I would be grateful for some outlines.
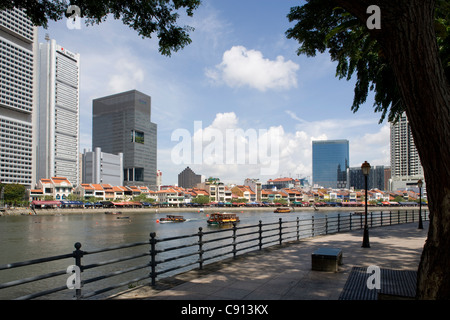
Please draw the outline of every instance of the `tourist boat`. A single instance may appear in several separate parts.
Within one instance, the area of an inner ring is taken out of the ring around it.
[[[291,211],[291,209],[289,208],[278,208],[273,212],[276,213],[290,213]]]
[[[115,212],[114,212],[109,211],[105,212],[105,214],[114,215],[122,214],[123,213],[119,211]]]
[[[187,220],[182,216],[168,215],[164,218],[159,219],[159,222],[163,223],[172,222],[183,222]]]
[[[236,214],[228,213],[212,213],[207,221],[208,224],[215,225],[220,225],[236,223],[240,221]]]

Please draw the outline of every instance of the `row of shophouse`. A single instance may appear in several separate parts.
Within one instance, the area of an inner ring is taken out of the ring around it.
[[[61,177],[53,177],[49,179],[40,179],[36,189],[30,191],[30,201],[48,199],[63,201],[69,199],[71,194],[76,195],[78,199],[88,200],[93,198],[97,201],[119,201],[123,202],[132,201],[138,197],[142,201],[150,203],[157,203],[175,207],[190,204],[193,199],[199,196],[208,196],[211,204],[223,204],[228,205],[240,203],[254,204],[269,203],[281,203],[289,205],[297,205],[306,206],[313,204],[333,203],[347,205],[357,205],[363,203],[365,195],[364,191],[320,189],[315,190],[298,188],[262,189],[258,186],[237,185],[231,186],[226,186],[222,184],[204,184],[197,188],[184,188],[176,186],[161,186],[160,191],[153,191],[144,186],[114,186],[107,184],[82,184],[74,188],[68,179]],[[404,191],[386,192],[376,189],[368,190],[368,200],[373,203],[394,204],[394,200],[401,199],[405,202],[417,202],[419,194],[413,191]]]

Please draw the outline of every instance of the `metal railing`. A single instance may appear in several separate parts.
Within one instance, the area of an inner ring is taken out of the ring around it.
[[[81,243],[75,243],[75,250],[71,253],[50,257],[0,265],[0,272],[23,267],[43,264],[59,260],[61,265],[70,267],[63,270],[0,283],[0,291],[49,279],[59,279],[55,282],[62,285],[32,293],[35,288],[28,288],[24,290],[27,294],[16,297],[7,297],[7,299],[31,299],[44,297],[61,292],[66,292],[66,299],[70,292],[70,299],[88,299],[115,290],[123,291],[126,286],[132,286],[142,281],[154,286],[157,279],[163,275],[168,276],[197,268],[202,269],[205,264],[221,260],[227,257],[236,257],[237,255],[275,245],[281,245],[288,241],[298,241],[306,238],[360,229],[364,228],[364,213],[344,213],[331,216],[326,215],[317,217],[284,221],[280,218],[277,222],[264,223],[260,221],[257,225],[240,226],[234,225],[216,230],[205,231],[200,227],[197,233],[157,239],[155,232],[151,232],[149,240],[94,250],[81,250]],[[418,221],[419,210],[412,209],[399,211],[380,211],[368,213],[368,224],[370,228]],[[113,253],[105,261],[95,262],[103,257],[96,257],[107,253]],[[422,221],[428,220],[427,210],[422,210]],[[93,289],[89,291],[88,287],[91,283]],[[101,286],[100,281],[108,281]]]

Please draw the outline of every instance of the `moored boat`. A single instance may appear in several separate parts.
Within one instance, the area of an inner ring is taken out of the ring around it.
[[[164,218],[159,219],[159,222],[163,223],[172,222],[183,222],[187,220],[182,216],[168,215]]]
[[[112,215],[118,215],[123,213],[119,211],[115,212],[110,211],[106,211],[105,214]]]
[[[275,209],[274,213],[290,213],[291,211],[291,209],[289,208],[278,208],[276,209]]]
[[[208,224],[216,225],[220,225],[236,223],[240,221],[236,214],[230,213],[212,213],[207,221]]]

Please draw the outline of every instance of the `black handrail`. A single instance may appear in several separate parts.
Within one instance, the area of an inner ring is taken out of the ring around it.
[[[281,245],[287,241],[294,241],[315,236],[349,231],[363,228],[363,215],[356,216],[350,213],[335,216],[313,217],[307,219],[284,221],[280,218],[277,222],[264,223],[260,222],[255,225],[238,226],[234,224],[229,228],[210,231],[205,231],[200,227],[198,232],[194,234],[163,238],[157,238],[156,233],[151,232],[149,240],[87,251],[81,250],[81,243],[75,243],[75,249],[72,253],[8,264],[0,265],[0,271],[71,258],[75,259],[75,265],[81,274],[86,271],[150,256],[149,260],[144,263],[134,262],[130,265],[113,271],[103,271],[97,275],[81,280],[80,286],[75,288],[75,299],[87,299],[141,281],[149,281],[152,286],[156,286],[156,279],[163,274],[169,274],[175,271],[181,272],[193,269],[196,264],[202,270],[206,261],[214,262],[227,256],[236,257],[238,253],[243,253],[258,250],[271,245]],[[418,210],[401,210],[385,212],[369,212],[369,228],[396,224],[412,222],[417,220]],[[144,247],[150,250],[83,265],[82,261],[88,256],[125,249]],[[147,274],[137,276],[90,292],[83,292],[81,288],[88,284],[145,269]],[[65,270],[26,278],[0,283],[0,289],[5,289],[67,274]],[[69,289],[67,285],[22,296],[16,299],[34,299]],[[423,220],[427,220],[428,216],[426,211],[422,210]],[[177,241],[182,243],[169,244]],[[176,266],[174,262],[181,263]]]

